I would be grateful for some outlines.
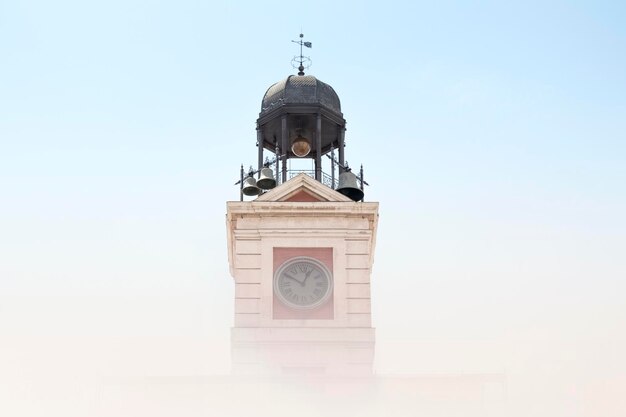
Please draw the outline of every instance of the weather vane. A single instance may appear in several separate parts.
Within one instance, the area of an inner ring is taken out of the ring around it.
[[[310,42],[303,41],[304,34],[300,33],[300,40],[297,41],[293,40],[291,41],[300,45],[300,56],[295,56],[292,60],[292,66],[300,71],[298,73],[299,77],[304,75],[304,70],[309,68],[311,65],[311,60],[309,57],[303,56],[303,46],[308,48],[312,48],[312,43]]]

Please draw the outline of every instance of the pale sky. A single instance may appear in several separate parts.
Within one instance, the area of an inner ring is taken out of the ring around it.
[[[372,279],[373,318],[377,333],[377,373],[506,372],[513,397],[538,399],[523,402],[519,415],[622,415],[617,399],[626,396],[626,123],[626,4],[619,2],[344,2],[106,1],[0,1],[0,402],[16,408],[38,389],[30,387],[60,374],[89,376],[194,375],[227,372],[234,289],[228,270],[224,202],[238,198],[239,165],[256,163],[255,124],[263,94],[270,85],[296,72],[290,65],[301,29],[312,44],[310,74],[335,87],[348,123],[346,157],[352,166],[364,165],[367,179],[366,200],[381,202],[378,244]]]

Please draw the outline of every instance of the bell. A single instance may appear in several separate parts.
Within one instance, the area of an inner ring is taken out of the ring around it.
[[[363,199],[364,195],[363,191],[358,187],[357,182],[357,178],[355,174],[349,171],[347,171],[340,174],[336,191],[346,196],[354,201],[359,201]]]
[[[299,133],[298,136],[293,140],[291,148],[292,152],[298,157],[305,157],[310,153],[311,149],[311,145],[309,139],[305,138]]]
[[[257,186],[256,180],[251,176],[249,176],[244,179],[242,190],[243,194],[247,196],[253,196],[258,195],[261,193],[261,189]]]
[[[268,167],[261,168],[260,177],[256,182],[256,185],[262,189],[266,190],[274,188],[276,185],[276,181],[274,177],[272,169]]]

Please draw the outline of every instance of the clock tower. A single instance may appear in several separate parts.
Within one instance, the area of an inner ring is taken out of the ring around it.
[[[303,72],[301,67],[299,75],[291,76],[270,86],[263,98],[257,126],[258,167],[245,174],[242,168],[240,183],[240,201],[227,202],[227,240],[230,271],[235,283],[235,314],[231,337],[233,373],[241,375],[284,375],[371,376],[374,354],[375,332],[371,319],[370,278],[374,255],[378,215],[378,202],[363,202],[363,169],[358,176],[351,172],[344,159],[345,124],[338,96],[331,86]],[[293,165],[309,160],[312,170],[292,169]],[[273,158],[264,160],[264,151]]]

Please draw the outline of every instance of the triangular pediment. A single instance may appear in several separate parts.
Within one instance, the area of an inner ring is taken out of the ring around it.
[[[323,184],[303,173],[301,173],[284,183],[258,197],[255,201],[294,202],[352,202],[351,199]]]

